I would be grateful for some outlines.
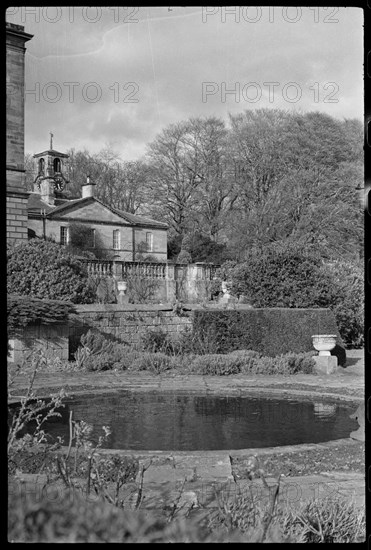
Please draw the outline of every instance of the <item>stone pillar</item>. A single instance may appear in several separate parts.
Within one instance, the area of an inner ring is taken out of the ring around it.
[[[128,304],[127,287],[127,282],[123,280],[122,269],[122,262],[113,260],[112,275],[115,282],[115,285],[117,289],[117,304]]]
[[[6,83],[7,87],[6,130],[7,137],[6,152],[6,188],[7,210],[7,242],[25,242],[28,238],[28,226],[27,205],[29,193],[25,191],[24,146],[24,72],[25,42],[31,39],[33,35],[25,33],[23,26],[6,22]]]
[[[313,359],[316,364],[315,371],[319,374],[332,374],[337,371],[338,364],[337,357],[330,354],[329,356],[323,355],[314,356]]]

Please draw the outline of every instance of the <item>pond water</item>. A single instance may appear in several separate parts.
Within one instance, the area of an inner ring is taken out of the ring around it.
[[[273,399],[265,397],[249,396],[239,397],[231,396],[186,394],[181,392],[138,392],[124,391],[119,393],[95,396],[91,395],[67,400],[64,408],[60,409],[62,416],[46,424],[44,430],[53,436],[62,435],[66,446],[69,442],[69,413],[73,411],[73,420],[82,420],[94,426],[93,439],[97,440],[103,425],[110,426],[112,432],[104,448],[140,450],[230,450],[322,442],[346,437],[358,427],[357,421],[348,417],[355,409],[354,405],[304,400]]]

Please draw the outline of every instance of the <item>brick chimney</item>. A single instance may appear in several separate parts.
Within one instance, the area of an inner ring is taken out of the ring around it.
[[[82,185],[82,198],[91,197],[95,196],[94,195],[94,189],[95,183],[93,183],[90,179],[90,174],[89,176],[88,174],[86,183]]]

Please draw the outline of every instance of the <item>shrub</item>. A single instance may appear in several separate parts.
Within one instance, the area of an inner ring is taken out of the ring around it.
[[[186,250],[182,249],[179,254],[177,258],[177,262],[187,264],[192,263],[192,257],[190,253]]]
[[[156,294],[161,284],[160,280],[141,277],[140,275],[133,275],[128,278],[127,283],[127,291],[128,299],[129,303],[145,303],[152,302],[156,301]]]
[[[185,248],[190,253],[194,262],[208,262],[216,264],[222,263],[228,257],[228,252],[226,244],[219,244],[214,241],[208,236],[196,232],[191,235],[189,242],[185,244],[183,238],[182,247]]]
[[[301,353],[313,350],[311,335],[319,333],[332,334],[338,334],[338,343],[332,354],[337,356],[339,365],[346,365],[346,354],[336,324],[334,315],[330,310],[321,308],[315,309],[275,308],[253,309],[241,309],[232,310],[193,310],[193,338],[201,343],[209,341],[212,334],[213,353],[226,353],[240,349],[254,350],[266,356],[276,356],[288,353]]]
[[[171,369],[173,364],[169,356],[165,354],[160,352],[156,353],[149,353],[143,352],[134,360],[129,370],[139,370],[137,371],[145,370],[151,372],[155,374],[161,374],[161,373]]]
[[[281,515],[280,522],[285,533],[294,535],[297,541],[303,543],[338,543],[361,542],[365,542],[365,515],[363,510],[358,510],[353,502],[338,498],[327,497],[327,498],[314,500],[300,505],[298,509],[288,511],[285,515]]]
[[[119,475],[123,483],[135,482],[139,469],[139,459],[133,456],[105,455],[100,457],[96,464],[96,469],[102,482],[108,483],[111,482],[116,482]],[[85,470],[87,470],[87,465],[85,465]]]
[[[109,249],[105,248],[100,235],[98,231],[95,231],[94,237],[92,237],[93,228],[84,223],[76,222],[69,222],[69,243],[66,247],[68,251],[75,255],[80,255],[89,258],[107,259],[111,259],[113,255]]]
[[[326,270],[330,273],[333,278],[337,288],[337,293],[334,302],[331,307],[335,315],[340,334],[344,342],[348,348],[361,348],[364,344],[364,269],[360,262],[356,263],[352,263],[344,261],[336,261],[326,266]]]
[[[191,372],[190,367],[193,361],[197,356],[193,354],[178,354],[170,356],[170,364],[171,370],[179,371],[179,374],[187,374]]]
[[[293,244],[282,246],[274,245],[266,246],[262,249],[251,250],[248,254],[245,262],[237,265],[230,271],[230,290],[233,296],[245,295],[254,307],[292,307],[296,308],[315,307],[326,307],[332,299],[334,294],[332,279],[329,274],[323,271],[321,258],[313,248],[303,249],[297,245]]]
[[[363,313],[364,309],[364,269],[362,264],[341,260],[325,264],[313,247],[303,250],[297,244],[275,245],[250,251],[245,262],[225,270],[230,292],[236,296],[245,295],[250,303],[256,308],[277,307],[303,308],[322,307],[331,308],[335,315],[342,339],[348,347],[362,347],[364,343]]]
[[[7,327],[10,334],[31,324],[40,323],[45,325],[65,323],[69,320],[69,313],[76,312],[72,304],[64,301],[50,300],[42,300],[28,296],[10,295],[7,298]]]
[[[57,498],[49,491],[43,491],[40,498],[39,492],[21,491],[12,492],[9,496],[8,511],[8,540],[15,542],[66,542],[70,543],[87,542],[149,543],[190,542],[206,542],[211,541],[209,531],[204,527],[197,525],[192,519],[176,518],[170,522],[164,517],[157,518],[155,514],[142,511],[121,510],[101,500],[85,500],[77,490],[62,490],[58,487]],[[219,540],[227,543],[227,538],[221,536]]]
[[[209,355],[203,355],[195,358],[190,365],[190,369],[193,374],[206,375],[216,375],[221,376],[241,373],[241,360],[239,357],[230,355],[221,355],[211,354]]]
[[[201,355],[213,353],[217,353],[219,348],[218,335],[215,330],[215,327],[211,326],[209,327],[205,326],[201,334],[193,328],[188,327],[180,333],[179,338],[176,343],[179,353]]]
[[[167,333],[161,329],[157,329],[155,330],[149,330],[141,337],[141,341],[142,347],[144,351],[155,352],[165,352],[172,347]]]
[[[7,252],[7,294],[15,294],[44,299],[55,299],[77,303],[94,303],[94,294],[88,283],[88,275],[85,266],[75,257],[66,251],[65,247],[50,241],[35,238],[25,243],[9,246]]]
[[[261,358],[261,354],[255,351],[251,350],[235,350],[228,355],[238,357],[241,361],[241,368],[240,366],[241,373],[246,374],[255,373],[256,368],[257,364],[257,359]]]
[[[82,335],[80,339],[80,345],[75,353],[75,359],[77,367],[89,371],[100,371],[109,370],[119,365],[119,368],[123,369],[124,359],[129,348],[125,343],[111,339],[106,335],[97,331],[93,331],[89,329],[87,333]]]
[[[310,352],[306,354],[293,354],[291,353],[274,357],[253,357],[246,363],[242,367],[242,372],[247,373],[267,375],[291,375],[299,373],[310,374],[314,371],[315,363],[312,358],[312,357],[315,352]]]

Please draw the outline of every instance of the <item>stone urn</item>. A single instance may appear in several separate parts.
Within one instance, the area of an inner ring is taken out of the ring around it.
[[[119,292],[125,293],[127,289],[127,282],[125,281],[118,281],[117,283],[117,287]]]
[[[118,303],[120,304],[124,304],[128,302],[128,298],[126,294],[127,286],[127,281],[117,281],[118,299]]]
[[[319,352],[319,356],[331,356],[331,350],[335,348],[337,339],[337,335],[328,335],[322,334],[320,335],[312,335],[312,339],[313,347]]]

